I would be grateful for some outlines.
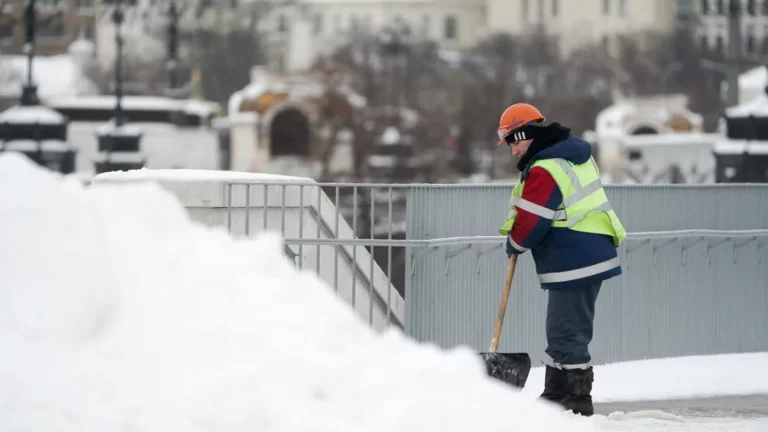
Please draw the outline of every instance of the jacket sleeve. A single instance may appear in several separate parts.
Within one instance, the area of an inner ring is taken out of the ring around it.
[[[562,204],[562,195],[555,181],[545,169],[536,167],[529,171],[522,193],[521,197],[516,206],[517,214],[511,231],[508,237],[508,252],[520,254],[537,246],[550,230],[554,211]]]

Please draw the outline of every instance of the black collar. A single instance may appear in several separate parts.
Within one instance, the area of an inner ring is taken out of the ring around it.
[[[563,126],[556,122],[546,126],[535,126],[536,129],[535,136],[528,150],[520,159],[517,164],[518,170],[524,173],[527,169],[529,163],[537,154],[544,150],[569,137],[571,129]]]

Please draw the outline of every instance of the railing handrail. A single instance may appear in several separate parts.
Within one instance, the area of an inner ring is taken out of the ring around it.
[[[417,240],[419,239],[375,239],[367,238],[359,239],[345,238],[335,239],[299,238],[285,238],[284,243],[289,244],[318,245],[341,245],[421,247],[457,246],[471,244],[501,244],[505,242],[506,237],[499,235],[495,236],[473,236],[451,237]],[[625,239],[633,241],[690,238],[747,238],[768,237],[768,229],[759,229],[757,230],[686,230],[628,233]]]
[[[516,181],[512,179],[495,182],[473,183],[387,183],[365,182],[325,182],[288,180],[284,181],[277,179],[228,180],[223,183],[229,186],[233,185],[250,186],[289,186],[338,187],[383,188],[458,188],[483,187],[505,187],[514,186]],[[768,183],[683,183],[677,184],[655,183],[627,184],[604,183],[604,187],[617,188],[667,188],[671,187],[680,188],[709,188],[716,187],[720,188],[733,187],[768,188]]]

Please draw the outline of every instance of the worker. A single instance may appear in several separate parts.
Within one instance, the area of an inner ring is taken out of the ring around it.
[[[591,144],[571,134],[570,129],[556,122],[544,125],[546,119],[536,107],[525,103],[517,103],[507,108],[501,116],[498,131],[499,144],[507,143],[514,158],[518,158],[519,180],[512,191],[508,216],[499,232],[506,237],[506,252],[508,257],[531,250],[541,288],[547,291],[546,337],[544,390],[540,398],[560,405],[576,414],[591,416],[594,412],[591,393],[594,375],[588,346],[592,340],[596,300],[603,281],[622,274],[617,248],[625,238],[626,232],[609,202],[602,186],[597,165],[591,154]]]

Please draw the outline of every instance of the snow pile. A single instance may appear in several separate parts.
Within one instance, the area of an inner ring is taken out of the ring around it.
[[[375,334],[314,275],[298,272],[281,254],[281,241],[273,234],[250,241],[234,240],[224,232],[193,224],[172,196],[153,184],[101,185],[86,189],[74,178],[65,179],[35,166],[18,154],[0,154],[0,239],[4,242],[0,257],[0,425],[2,432],[181,431],[261,432],[284,431],[558,431],[579,432],[593,430],[590,421],[557,411],[485,376],[477,354],[464,350],[444,351],[414,343],[398,333]]]
[[[729,354],[705,356],[694,356],[626,362],[595,366],[595,381],[593,385],[593,399],[595,403],[700,398],[719,396],[735,396],[759,394],[768,394],[768,351],[759,353]],[[543,390],[544,368],[533,368],[523,393],[535,398]]]

